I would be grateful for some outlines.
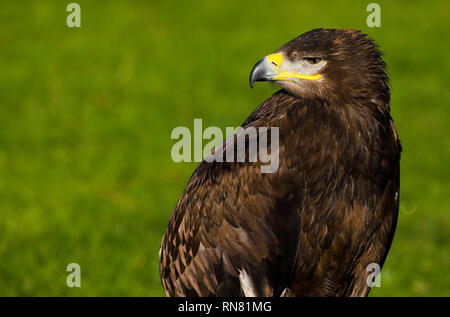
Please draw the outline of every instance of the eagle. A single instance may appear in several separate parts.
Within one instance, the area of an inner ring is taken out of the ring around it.
[[[390,111],[390,85],[385,63],[375,41],[360,31],[348,29],[315,29],[297,37],[255,64],[250,75],[250,86],[257,81],[272,81],[282,88],[258,106],[242,124],[242,128],[278,127],[278,148],[269,143],[268,148],[276,152],[279,158],[278,169],[271,173],[262,173],[260,167],[264,162],[203,160],[194,171],[172,214],[159,251],[160,275],[166,296],[183,297],[232,297],[367,296],[370,290],[371,264],[382,268],[391,245],[397,223],[399,204],[399,169],[401,146]],[[235,143],[224,140],[224,154]]]

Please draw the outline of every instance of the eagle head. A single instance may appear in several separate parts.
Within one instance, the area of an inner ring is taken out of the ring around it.
[[[255,81],[273,81],[279,83],[282,88],[298,97],[307,98],[319,98],[331,101],[342,100],[349,98],[359,99],[363,98],[373,100],[378,104],[389,105],[389,79],[386,73],[386,66],[376,45],[367,35],[358,31],[346,29],[316,29],[301,35],[282,46],[276,53],[267,56],[262,59],[254,66],[250,75],[250,84],[252,88]]]

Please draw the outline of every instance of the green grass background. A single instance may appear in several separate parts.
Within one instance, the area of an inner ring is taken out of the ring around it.
[[[297,35],[317,27],[350,28],[359,29],[374,37],[384,52],[392,80],[392,111],[404,149],[401,164],[401,204],[399,222],[393,246],[382,273],[381,287],[372,291],[371,296],[450,296],[450,217],[450,55],[450,5],[448,1],[381,1],[381,28],[367,28],[366,23],[368,1],[171,1],[77,1],[81,6],[82,28],[72,30],[66,26],[66,6],[70,1],[5,1],[0,1],[0,296],[162,296],[163,292],[159,279],[157,255],[160,241],[172,210],[197,163],[174,163],[171,159],[171,130],[178,126],[193,127],[193,118],[203,118],[203,126],[239,126],[256,106],[276,90],[268,84],[259,84],[251,91],[247,76],[255,62]],[[82,269],[81,288],[67,288],[65,267],[72,262],[80,263]]]

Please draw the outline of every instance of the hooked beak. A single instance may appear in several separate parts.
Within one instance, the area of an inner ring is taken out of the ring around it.
[[[283,53],[277,53],[266,56],[255,64],[251,72],[250,77],[250,85],[252,89],[255,81],[293,81],[294,79],[317,80],[322,76],[320,74],[312,75],[306,74],[302,74],[295,71],[281,71],[283,60]]]

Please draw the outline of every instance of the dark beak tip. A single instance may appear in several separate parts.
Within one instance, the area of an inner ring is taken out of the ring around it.
[[[249,80],[250,84],[250,87],[253,88],[255,81],[266,81],[267,79],[265,76],[265,71],[264,67],[261,67],[264,61],[264,59],[262,59],[256,63],[252,69]]]

